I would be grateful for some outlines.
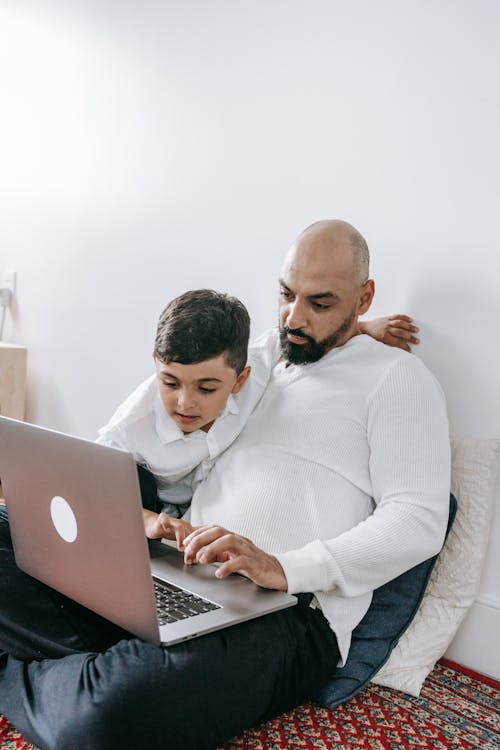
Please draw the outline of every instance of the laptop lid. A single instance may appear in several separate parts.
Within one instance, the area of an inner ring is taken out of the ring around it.
[[[214,577],[215,565],[184,566],[182,554],[162,543],[150,544],[153,557],[151,561],[145,536],[136,466],[133,457],[126,452],[20,421],[0,416],[0,477],[8,509],[14,552],[18,566],[27,573],[138,636],[156,643],[174,643],[296,604],[296,597],[261,588],[238,575],[220,581]],[[152,572],[157,577],[216,603],[218,609],[159,627],[153,591]]]

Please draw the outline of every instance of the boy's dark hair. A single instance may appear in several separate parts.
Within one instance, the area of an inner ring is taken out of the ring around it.
[[[169,302],[161,314],[158,323],[154,348],[154,355],[164,363],[173,362],[184,364],[193,364],[225,354],[227,363],[239,375],[246,365],[250,325],[250,318],[248,312],[242,302],[234,297],[208,289],[200,289],[186,292]]]

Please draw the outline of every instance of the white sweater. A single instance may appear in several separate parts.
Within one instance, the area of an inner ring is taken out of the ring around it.
[[[351,632],[368,609],[374,589],[439,551],[443,541],[449,507],[450,461],[448,427],[443,393],[433,376],[416,356],[385,346],[362,334],[326,354],[320,361],[306,365],[277,365],[264,395],[238,439],[220,456],[207,479],[195,493],[190,515],[194,524],[216,523],[252,539],[261,548],[276,555],[286,573],[289,593],[313,592],[336,634],[343,662],[348,654]]]

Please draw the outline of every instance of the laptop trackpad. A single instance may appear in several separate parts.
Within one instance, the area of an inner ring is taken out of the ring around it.
[[[163,543],[159,540],[153,540],[147,539],[149,554],[151,559],[164,556],[171,554],[172,547]],[[173,549],[176,550],[176,548]]]

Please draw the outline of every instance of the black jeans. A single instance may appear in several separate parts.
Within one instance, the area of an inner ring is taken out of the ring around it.
[[[44,750],[117,750],[214,749],[246,728],[291,708],[315,694],[330,676],[339,658],[335,636],[320,611],[309,607],[310,596],[302,596],[294,607],[170,647],[155,646],[132,636],[20,571],[14,562],[6,511],[0,507],[0,700],[0,709],[30,741]]]

